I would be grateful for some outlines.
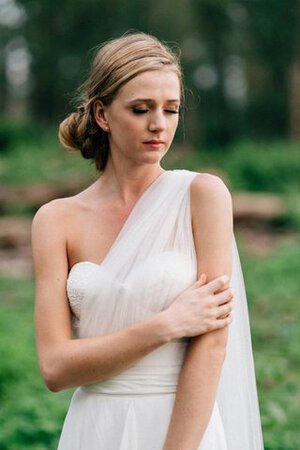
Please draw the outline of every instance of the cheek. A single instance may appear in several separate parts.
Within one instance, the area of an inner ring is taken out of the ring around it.
[[[115,123],[111,122],[113,123],[110,126],[110,135],[109,137],[112,143],[116,143],[118,145],[123,141],[124,143],[124,138],[126,141],[126,133],[124,133],[124,129],[120,123],[121,122]]]
[[[143,121],[139,121],[132,119],[127,119],[127,120],[123,122],[122,128],[123,129],[119,131],[122,133],[123,139],[124,141],[128,141],[134,139],[140,140],[145,134],[145,124],[141,122]]]
[[[143,125],[140,121],[130,117],[125,117],[121,120],[118,120],[118,122],[116,122],[116,126],[114,128],[120,132],[126,135],[132,133],[139,132],[139,130],[143,129]]]
[[[170,130],[171,128],[173,134],[175,134],[176,131],[179,123],[179,118],[176,118],[170,127]]]

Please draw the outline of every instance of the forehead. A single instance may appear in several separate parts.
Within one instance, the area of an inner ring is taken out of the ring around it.
[[[180,100],[180,82],[176,73],[171,70],[164,69],[158,70],[149,71],[139,74],[128,82],[121,88],[116,97],[122,100],[130,101],[136,98],[158,99],[176,99]]]

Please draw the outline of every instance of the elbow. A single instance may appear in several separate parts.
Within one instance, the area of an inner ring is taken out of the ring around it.
[[[40,365],[41,374],[45,384],[49,390],[50,391],[56,393],[61,391],[65,388],[62,384],[62,379],[61,374],[56,365],[51,363],[52,362],[42,362]]]
[[[62,389],[58,387],[58,385],[54,382],[48,380],[44,380],[47,387],[49,391],[53,393],[57,393],[61,391],[62,391]]]
[[[54,392],[52,393],[57,393],[62,391],[63,389],[56,380],[50,379],[45,379],[44,377],[44,381],[49,391]]]

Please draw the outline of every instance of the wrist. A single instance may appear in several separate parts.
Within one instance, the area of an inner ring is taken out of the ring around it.
[[[176,340],[182,338],[183,336],[179,329],[175,324],[169,309],[167,309],[156,315],[158,316],[157,317],[157,321],[163,337],[165,339],[165,343],[168,343],[174,340]]]
[[[132,338],[140,343],[144,343],[142,346],[145,349],[145,342],[147,351],[151,351],[174,340],[179,339],[184,336],[178,332],[178,327],[175,326],[171,316],[167,310],[161,312],[156,314],[149,318],[135,324],[130,327],[127,331],[129,339]]]

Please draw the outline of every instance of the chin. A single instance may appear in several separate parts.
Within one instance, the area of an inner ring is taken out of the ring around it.
[[[165,156],[167,152],[156,151],[152,151],[152,153],[148,153],[145,159],[148,159],[154,161],[159,161]]]
[[[156,164],[160,163],[161,159],[162,161],[163,156],[160,155],[156,157],[146,158],[145,157],[144,163],[152,164]]]

